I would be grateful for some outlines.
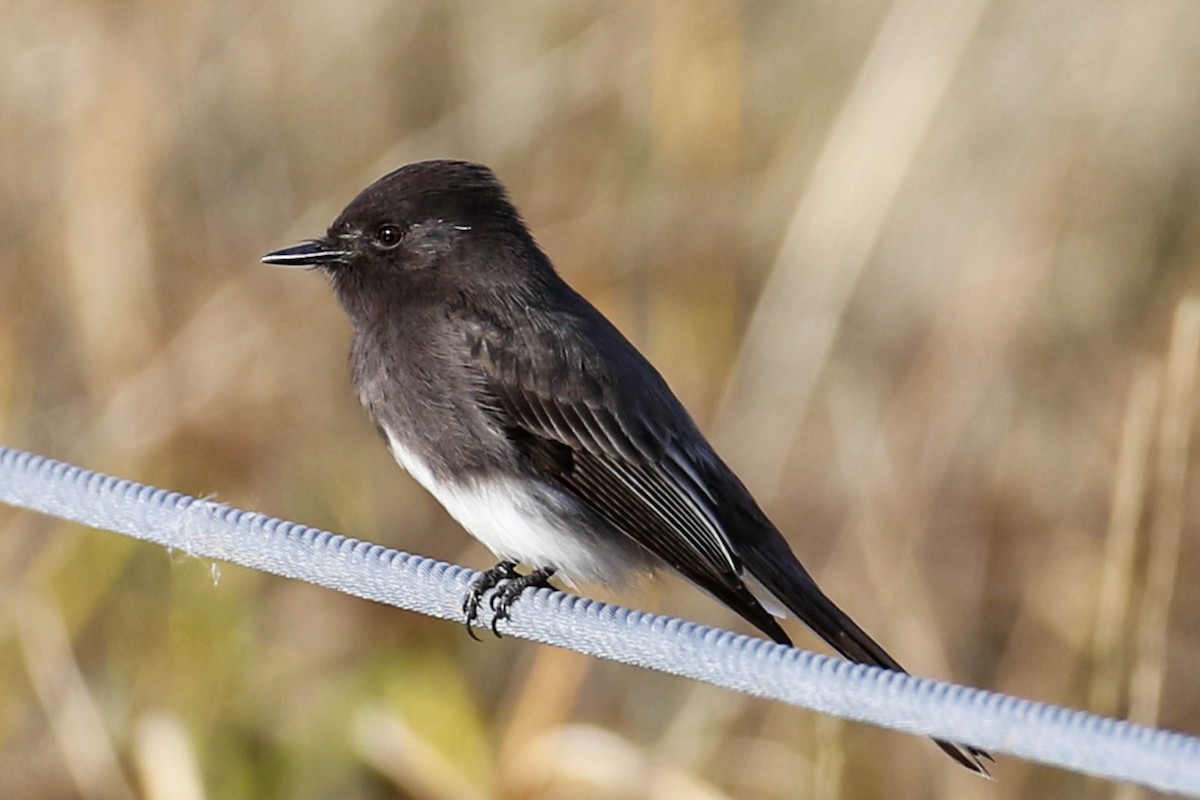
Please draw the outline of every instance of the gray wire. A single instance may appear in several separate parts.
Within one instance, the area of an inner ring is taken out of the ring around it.
[[[502,632],[606,659],[690,678],[752,695],[901,731],[965,743],[1096,776],[1129,781],[1168,792],[1200,798],[1200,739],[998,694],[867,667],[676,619],[543,589],[522,599]],[[477,572],[259,514],[108,476],[25,452],[0,447],[0,501],[155,543],[200,558],[230,562],[440,618],[462,622],[461,600]]]

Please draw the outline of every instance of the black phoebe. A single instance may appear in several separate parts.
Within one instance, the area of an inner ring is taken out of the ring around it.
[[[433,495],[460,524],[502,560],[475,583],[463,603],[469,629],[490,589],[494,630],[526,588],[546,585],[551,576],[613,584],[630,571],[668,565],[780,643],[792,644],[774,617],[789,609],[847,659],[903,672],[903,668],[821,591],[741,482],[716,454],[661,376],[606,318],[562,280],[534,240],[493,172],[479,164],[442,160],[407,164],[360,192],[323,237],[265,255],[265,264],[317,268],[326,274],[354,326],[351,362],[357,392],[397,462]],[[939,741],[941,748],[966,768],[986,775],[980,749]],[[519,561],[533,570],[524,576],[515,571]]]

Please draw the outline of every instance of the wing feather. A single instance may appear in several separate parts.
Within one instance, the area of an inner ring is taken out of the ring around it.
[[[513,439],[542,469],[554,465],[548,478],[579,499],[613,527],[634,540],[782,642],[788,638],[741,581],[742,563],[723,531],[715,500],[680,442],[690,431],[674,430],[655,420],[677,421],[679,415],[646,413],[641,391],[622,396],[622,382],[614,376],[596,373],[601,362],[567,354],[537,337],[524,341],[520,347],[505,346],[505,336],[478,332],[483,341],[472,341],[470,349],[482,374],[482,388],[488,395],[483,406],[503,409],[502,425],[514,426]],[[547,450],[567,448],[570,458],[552,457]],[[570,376],[571,380],[545,381],[546,376]],[[664,389],[663,402],[677,403]],[[539,370],[530,369],[532,360],[539,362]],[[531,380],[535,373],[544,379]]]

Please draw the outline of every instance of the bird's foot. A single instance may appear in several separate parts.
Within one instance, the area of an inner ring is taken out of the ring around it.
[[[474,631],[474,624],[478,618],[483,599],[489,591],[501,584],[522,577],[515,570],[516,562],[510,561],[502,561],[493,567],[482,572],[471,584],[462,606],[468,633],[474,639],[479,640]]]
[[[490,627],[494,635],[499,638],[498,625],[502,621],[510,618],[513,606],[526,589],[550,587],[549,579],[554,573],[554,568],[541,568],[523,576],[515,570],[516,562],[504,561],[480,574],[471,585],[462,605],[469,635],[477,640],[474,630],[474,624],[479,618],[479,612],[485,596],[492,591],[488,604],[493,612],[493,618]]]
[[[527,589],[553,588],[548,580],[555,572],[554,568],[543,567],[535,570],[529,574],[524,576],[518,575],[499,584],[489,601],[490,606],[494,613],[491,628],[493,634],[499,638],[498,625],[501,621],[510,619],[512,607]]]

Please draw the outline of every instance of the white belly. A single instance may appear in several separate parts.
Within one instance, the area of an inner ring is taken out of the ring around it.
[[[648,568],[645,555],[616,531],[584,530],[580,515],[571,510],[572,499],[550,487],[520,478],[477,479],[459,485],[436,480],[424,460],[403,446],[391,431],[385,431],[393,457],[414,479],[430,492],[456,521],[500,559],[518,561],[532,567],[551,567],[565,579],[604,583],[618,583],[631,568]]]

